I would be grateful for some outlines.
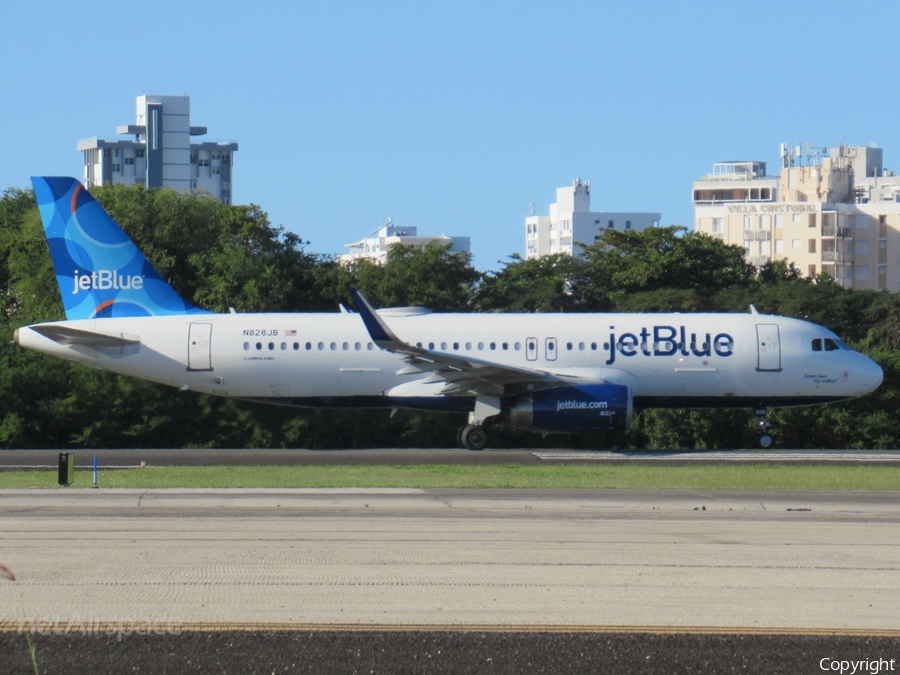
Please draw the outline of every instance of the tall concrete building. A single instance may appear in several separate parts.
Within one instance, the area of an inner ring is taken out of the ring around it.
[[[781,148],[781,168],[778,175],[767,176],[765,161],[728,161],[715,164],[712,172],[694,183],[695,229],[746,249],[748,262],[760,266],[772,260],[785,260],[793,263],[805,274],[812,277],[823,271],[847,288],[900,291],[900,177],[882,167],[882,149],[876,147],[840,145],[834,148],[789,148],[783,144]]]
[[[658,225],[662,214],[646,212],[622,212],[590,211],[590,200],[591,184],[589,180],[583,181],[579,178],[570,186],[557,189],[557,201],[549,206],[549,215],[532,215],[526,218],[526,258],[530,259],[557,253],[575,254],[578,243],[591,244],[598,238],[600,233],[606,229],[639,230]]]
[[[389,248],[397,244],[412,246],[423,249],[430,243],[434,242],[440,245],[450,245],[450,253],[470,252],[470,236],[429,236],[419,235],[416,227],[395,225],[390,217],[386,223],[363,239],[347,245],[350,249],[350,253],[338,256],[338,261],[346,264],[365,258],[380,264],[386,262]]]
[[[128,184],[141,183],[148,187],[168,187],[181,191],[201,190],[210,193],[226,204],[232,203],[234,154],[238,149],[237,142],[191,142],[192,137],[206,135],[207,127],[192,126],[190,122],[190,96],[143,95],[136,98],[136,123],[117,127],[117,134],[133,136],[133,140],[106,140],[95,137],[78,141],[78,148],[84,155],[84,185]]]

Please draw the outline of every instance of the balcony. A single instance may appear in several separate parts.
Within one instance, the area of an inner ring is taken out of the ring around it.
[[[839,226],[827,225],[821,227],[823,237],[852,238],[853,235],[852,228]]]
[[[846,263],[852,261],[852,256],[849,254],[841,252],[829,251],[822,251],[822,262]]]
[[[769,241],[771,237],[769,230],[743,230],[743,237],[744,241]]]

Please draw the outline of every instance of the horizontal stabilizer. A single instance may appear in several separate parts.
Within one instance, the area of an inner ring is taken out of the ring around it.
[[[83,346],[99,349],[103,348],[122,347],[130,345],[140,344],[140,337],[121,333],[115,334],[98,333],[56,324],[40,324],[29,327],[30,329],[59,344]]]

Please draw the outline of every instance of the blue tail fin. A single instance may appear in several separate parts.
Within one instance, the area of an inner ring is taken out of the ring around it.
[[[108,317],[129,317],[191,314],[207,312],[184,301],[156,271],[136,246],[78,180],[67,177],[33,177],[32,181],[51,254],[66,314],[68,320]]]

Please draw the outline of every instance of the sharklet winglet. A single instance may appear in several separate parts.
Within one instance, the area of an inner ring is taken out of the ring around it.
[[[374,309],[365,297],[356,289],[351,287],[348,290],[367,329],[373,341],[382,346],[389,344],[404,344],[390,329],[386,324],[376,313]]]

